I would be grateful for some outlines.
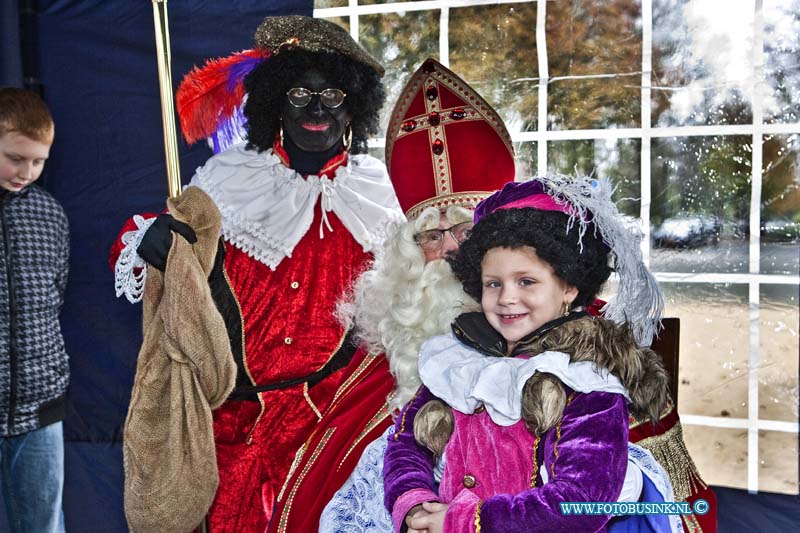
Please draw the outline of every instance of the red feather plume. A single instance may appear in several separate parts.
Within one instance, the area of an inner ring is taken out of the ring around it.
[[[229,120],[242,101],[245,93],[243,81],[245,76],[258,64],[269,57],[269,52],[260,48],[236,53],[229,57],[209,60],[202,68],[195,68],[186,75],[180,85],[176,94],[177,109],[184,138],[189,144],[208,137],[217,130],[221,123]]]

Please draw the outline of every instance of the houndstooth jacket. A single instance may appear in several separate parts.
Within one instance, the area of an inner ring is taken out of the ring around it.
[[[64,395],[69,377],[68,360],[59,323],[59,313],[62,306],[68,270],[69,239],[67,218],[60,204],[48,193],[37,185],[31,185],[16,193],[0,190],[0,327],[0,438],[22,434],[63,419],[65,410]]]

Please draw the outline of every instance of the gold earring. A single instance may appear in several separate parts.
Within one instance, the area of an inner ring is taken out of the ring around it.
[[[564,301],[563,312],[563,316],[568,316],[570,313],[570,306],[569,302]]]
[[[352,137],[353,133],[352,131],[352,127],[350,123],[348,123],[345,130],[342,141],[344,147],[344,151],[349,151],[352,143]]]
[[[282,121],[282,117],[279,123],[279,145],[282,149],[284,145],[284,133]]]

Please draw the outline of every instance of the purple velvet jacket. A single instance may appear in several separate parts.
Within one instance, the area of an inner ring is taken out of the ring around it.
[[[385,504],[391,513],[396,530],[400,530],[407,512],[415,505],[425,501],[441,501],[449,504],[444,523],[444,532],[473,532],[479,522],[481,532],[573,531],[603,531],[610,516],[562,516],[559,503],[567,501],[616,501],[622,488],[627,466],[628,414],[625,398],[619,395],[601,392],[577,393],[566,407],[560,425],[544,434],[537,448],[536,462],[538,471],[533,489],[531,483],[534,465],[531,459],[534,440],[521,421],[509,428],[495,425],[485,412],[469,415],[456,413],[455,430],[446,448],[446,466],[438,495],[435,491],[432,453],[415,442],[413,434],[414,417],[421,406],[434,397],[424,386],[418,394],[403,410],[397,420],[394,435],[390,436],[384,462]],[[541,473],[542,468],[547,468],[548,482],[543,485]],[[565,387],[568,396],[573,392]]]

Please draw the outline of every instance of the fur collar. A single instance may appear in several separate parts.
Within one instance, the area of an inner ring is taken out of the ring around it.
[[[563,352],[570,356],[570,363],[588,361],[618,377],[628,392],[631,400],[629,407],[632,414],[638,418],[649,418],[655,422],[669,398],[667,373],[663,366],[660,356],[648,348],[639,347],[630,328],[599,317],[593,317],[581,312],[562,317],[550,322],[523,338],[513,350],[512,356],[522,355],[534,356],[547,351]],[[452,325],[453,333],[459,341],[489,356],[506,357],[506,341],[490,326],[483,313],[466,313],[459,316]]]
[[[655,422],[659,419],[659,413],[669,399],[668,386],[668,376],[659,355],[648,348],[639,347],[630,328],[625,325],[621,326],[607,319],[586,317],[567,322],[526,343],[521,349],[522,353],[534,355],[550,350],[563,352],[569,354],[571,362],[589,361],[617,376],[629,392],[631,413],[638,418],[649,418]]]

